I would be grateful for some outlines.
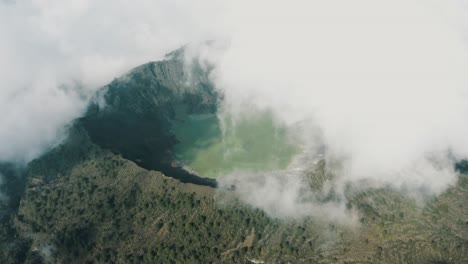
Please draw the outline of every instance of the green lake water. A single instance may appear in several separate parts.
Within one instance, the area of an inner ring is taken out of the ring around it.
[[[191,115],[184,118],[184,122],[179,122],[173,125],[173,132],[179,141],[174,150],[177,158],[202,176],[216,178],[237,171],[272,171],[286,168],[293,158],[299,151],[298,147],[293,144],[288,134],[287,129],[276,124],[271,113],[264,112],[238,117],[234,123],[229,116],[221,117],[225,128],[221,129],[220,120],[216,114]]]

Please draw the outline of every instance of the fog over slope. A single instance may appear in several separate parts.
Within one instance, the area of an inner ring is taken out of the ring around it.
[[[340,169],[332,168],[336,175],[335,188],[342,189],[348,184],[388,185],[397,189],[438,194],[457,181],[453,163],[468,156],[468,103],[468,36],[465,5],[462,0],[358,1],[230,1],[168,1],[70,1],[44,0],[40,1],[0,1],[0,86],[0,109],[3,115],[0,131],[0,160],[26,163],[63,138],[63,127],[82,112],[90,95],[99,87],[132,67],[148,61],[161,59],[164,54],[190,42],[190,58],[195,55],[216,66],[212,78],[225,95],[224,110],[234,115],[247,111],[267,109],[274,113],[279,123],[289,126],[302,140],[304,161],[315,160],[317,152],[323,154],[327,164],[339,161]],[[287,172],[258,175],[237,173],[222,180],[229,184],[234,177],[239,183],[238,191],[246,201],[280,214],[311,213],[316,207],[315,200],[305,205],[301,203],[301,170],[294,163]],[[197,45],[207,39],[215,42]],[[330,207],[343,207],[343,202]]]
[[[163,59],[163,55],[189,42],[207,38],[215,25],[211,22],[216,16],[217,5],[210,3],[209,8],[205,9],[188,1],[101,1],[97,2],[85,0],[71,1],[44,0],[38,1],[0,1],[0,86],[0,109],[3,114],[0,130],[0,160],[27,162],[38,155],[57,140],[63,125],[79,115],[83,109],[89,96],[98,88],[134,67],[150,61]]]
[[[293,4],[265,3],[231,9],[232,21],[243,21],[235,24],[224,56],[215,60],[218,65],[215,77],[219,88],[225,90],[230,111],[248,111],[257,107],[272,109],[277,114],[278,120],[303,133],[306,152],[324,152],[328,164],[339,161],[340,168],[331,168],[337,177],[330,190],[342,194],[348,185],[369,186],[389,186],[416,196],[420,194],[439,194],[458,180],[453,167],[454,161],[467,157],[468,111],[467,96],[468,44],[466,36],[466,22],[462,16],[461,2],[445,1],[326,1],[304,1]],[[274,177],[257,175],[246,177],[246,184],[238,190],[246,200],[280,214],[312,213],[323,214],[315,204],[316,200],[304,203],[299,176],[289,172]],[[334,214],[336,207],[345,207],[339,201],[329,213]],[[239,175],[234,175],[232,181],[239,181]],[[225,181],[232,182],[228,176]]]

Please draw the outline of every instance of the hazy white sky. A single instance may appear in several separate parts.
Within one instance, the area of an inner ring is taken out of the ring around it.
[[[313,118],[322,130],[324,142],[328,148],[328,154],[347,159],[346,179],[362,179],[373,178],[397,185],[411,184],[426,185],[427,189],[439,192],[456,179],[452,172],[433,167],[427,158],[444,158],[449,150],[459,158],[468,156],[468,141],[464,138],[468,133],[467,77],[468,69],[468,46],[464,34],[465,19],[456,1],[338,1],[296,1],[286,3],[281,1],[257,1],[253,4],[237,4],[230,14],[231,28],[230,47],[219,62],[217,79],[220,87],[226,90],[231,104],[241,104],[248,100],[275,109],[284,121],[292,124]]]
[[[249,111],[252,106],[273,109],[278,119],[296,129],[297,125],[307,123],[311,128],[303,130],[305,139],[317,140],[318,136],[326,147],[326,160],[341,160],[344,170],[334,171],[339,177],[335,183],[335,191],[350,183],[359,185],[363,182],[372,186],[389,186],[413,195],[441,193],[456,182],[458,177],[453,169],[453,158],[468,158],[468,74],[467,10],[462,1],[373,1],[369,0],[351,1],[238,1],[231,4],[227,17],[228,47],[223,55],[210,58],[218,65],[214,77],[219,88],[226,92],[226,100],[232,111]],[[329,219],[353,213],[343,211],[343,203],[323,204],[313,200],[303,203],[301,179],[295,173],[285,172],[272,176],[268,174],[246,175],[235,174],[220,180],[227,184],[238,183],[237,191],[243,199],[276,215],[285,216],[307,214],[326,215]],[[317,146],[316,142],[306,140],[307,146]]]

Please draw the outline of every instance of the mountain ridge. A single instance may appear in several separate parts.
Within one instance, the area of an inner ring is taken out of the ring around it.
[[[169,55],[170,59],[159,62],[153,62],[137,67],[122,77],[115,80],[101,89],[102,90],[92,102],[85,115],[77,120],[78,125],[82,126],[88,133],[92,141],[100,146],[111,150],[135,162],[140,166],[149,169],[162,171],[183,181],[216,186],[216,182],[212,179],[200,177],[179,166],[173,153],[173,149],[178,140],[171,131],[174,122],[184,122],[188,114],[215,114],[219,100],[217,92],[208,77],[209,73],[202,70],[200,65],[195,64],[191,67],[185,67],[182,51],[178,51],[173,55]],[[187,76],[191,76],[189,81]]]
[[[468,232],[467,208],[468,182],[465,163],[456,164],[461,173],[458,184],[438,197],[434,197],[422,207],[400,193],[383,188],[366,190],[350,197],[347,206],[358,209],[360,213],[359,228],[353,229],[320,218],[306,217],[302,219],[278,219],[239,201],[234,191],[216,188],[216,180],[203,178],[193,174],[176,164],[172,149],[177,140],[171,132],[171,126],[194,114],[215,114],[221,97],[209,81],[208,74],[199,65],[189,69],[183,65],[183,51],[177,51],[162,62],[147,63],[116,79],[98,92],[84,116],[75,120],[71,126],[66,140],[29,164],[23,172],[7,165],[0,166],[0,170],[10,173],[11,186],[17,186],[16,193],[8,213],[0,222],[0,262],[6,263],[306,263],[468,263],[466,251]],[[315,172],[311,172],[304,183],[312,190],[319,188],[326,177],[324,168],[320,168]],[[187,75],[197,78],[186,86]]]

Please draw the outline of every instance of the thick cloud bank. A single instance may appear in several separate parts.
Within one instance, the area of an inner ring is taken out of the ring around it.
[[[275,112],[279,121],[288,124],[292,130],[302,130],[304,151],[313,153],[322,152],[329,164],[338,161],[340,169],[330,168],[336,176],[334,191],[348,184],[376,186],[388,186],[411,193],[439,194],[458,180],[453,165],[456,160],[468,157],[468,48],[465,13],[466,8],[461,1],[365,1],[339,1],[258,1],[246,3],[238,2],[231,6],[228,18],[231,35],[223,56],[208,57],[218,66],[214,76],[219,88],[225,90],[228,109],[232,111],[247,111],[251,108],[268,108]],[[247,201],[281,215],[315,210],[306,208],[299,201],[304,198],[292,177],[284,174],[290,181],[262,175],[244,177],[249,184],[238,184],[237,190]],[[220,180],[229,184],[239,182],[239,174]]]

